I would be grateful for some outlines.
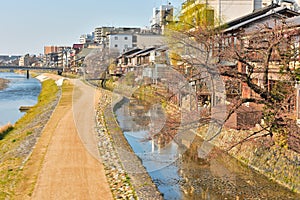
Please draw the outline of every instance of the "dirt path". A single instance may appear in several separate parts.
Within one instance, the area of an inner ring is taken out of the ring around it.
[[[93,130],[94,124],[94,91],[87,86],[76,80],[73,93],[73,87],[67,91],[63,91],[63,95],[58,106],[54,112],[43,133],[33,153],[33,156],[39,152],[44,151],[45,153],[40,172],[32,195],[32,199],[103,199],[113,199],[107,182],[103,166],[99,161],[96,138]]]
[[[95,124],[96,120],[95,118],[96,114],[95,109],[96,103],[99,98],[99,91],[85,84],[79,80],[74,80],[73,103],[73,114],[76,128],[79,136],[86,149],[94,158],[99,159],[99,154],[97,142],[97,138],[95,130]],[[94,104],[91,102],[95,102]]]

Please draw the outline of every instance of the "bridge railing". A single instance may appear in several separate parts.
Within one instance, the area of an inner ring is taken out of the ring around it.
[[[63,70],[63,67],[55,67],[43,66],[39,67],[35,66],[0,66],[0,69],[13,69],[28,70],[51,70],[56,71]]]

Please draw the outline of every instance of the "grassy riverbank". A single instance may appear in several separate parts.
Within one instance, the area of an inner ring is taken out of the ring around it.
[[[0,199],[11,199],[14,195],[14,191],[16,186],[20,180],[21,175],[22,171],[22,167],[26,161],[30,154],[41,132],[48,120],[58,101],[60,94],[59,89],[53,80],[47,80],[42,83],[42,89],[40,94],[38,98],[38,103],[31,109],[15,124],[11,130],[6,133],[4,137],[0,141]]]

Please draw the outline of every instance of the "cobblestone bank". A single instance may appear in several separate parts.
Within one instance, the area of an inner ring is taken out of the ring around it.
[[[115,199],[163,199],[142,164],[140,160],[134,153],[128,143],[116,121],[113,111],[112,98],[117,98],[121,101],[123,97],[113,95],[111,92],[105,90],[101,90],[101,97],[97,114],[97,122],[98,126],[97,130],[99,138],[99,145],[100,153],[105,169],[109,184],[110,182],[111,189]]]

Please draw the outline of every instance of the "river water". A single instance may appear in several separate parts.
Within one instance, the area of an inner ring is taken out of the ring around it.
[[[25,74],[19,74],[8,72],[0,72],[0,78],[8,79],[10,82],[7,88],[1,91],[0,92],[0,127],[8,123],[12,123],[13,124],[26,113],[19,111],[20,106],[32,106],[37,103],[37,99],[41,89],[41,85],[39,81],[35,78],[31,78],[27,79]]]
[[[203,141],[200,137],[195,136],[191,143],[186,142],[188,149],[183,152],[179,150],[180,147],[177,142],[172,141],[162,147],[158,142],[148,138],[150,129],[151,115],[155,115],[162,116],[161,113],[156,113],[144,102],[132,99],[126,101],[119,107],[115,111],[120,126],[127,140],[136,154],[140,157],[145,167],[165,199],[198,199],[196,200],[242,199],[300,199],[300,196],[291,192],[245,166],[226,154],[214,149],[210,159],[202,159],[199,155],[199,150]],[[153,110],[161,112],[158,108]]]

